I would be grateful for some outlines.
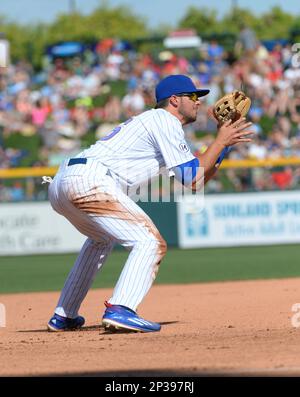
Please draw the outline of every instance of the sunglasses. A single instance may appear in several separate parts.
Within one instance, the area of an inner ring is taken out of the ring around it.
[[[199,97],[198,96],[196,93],[182,93],[184,94],[179,94],[175,96],[181,97],[185,96],[192,100],[194,102],[198,101]]]

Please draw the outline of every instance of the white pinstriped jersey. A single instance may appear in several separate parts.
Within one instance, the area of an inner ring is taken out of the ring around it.
[[[100,162],[106,166],[121,180],[121,183],[129,187],[143,182],[159,174],[164,167],[170,170],[171,168],[194,159],[194,158],[185,139],[181,123],[175,116],[163,109],[152,109],[132,118],[121,124],[108,134],[106,137],[102,138],[89,148],[80,153],[77,157],[91,158]]]

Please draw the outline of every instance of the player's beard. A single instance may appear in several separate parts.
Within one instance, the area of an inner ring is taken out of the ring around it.
[[[193,122],[197,120],[197,115],[199,107],[195,105],[191,107],[192,106],[184,106],[184,104],[182,102],[178,110],[178,111],[182,117],[184,126],[186,124],[188,124]]]

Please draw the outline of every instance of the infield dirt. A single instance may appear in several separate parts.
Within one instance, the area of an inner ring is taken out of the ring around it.
[[[8,295],[0,295],[0,303],[4,304],[6,309],[6,327],[0,328],[0,376],[151,376],[208,376],[212,375],[273,376],[300,376],[300,328],[292,326],[292,306],[300,301],[300,278],[288,279],[159,286],[154,286],[139,308],[139,314],[147,319],[160,322],[163,329],[158,333],[120,333],[114,334],[106,333],[99,325],[104,309],[103,301],[111,296],[112,289],[91,290],[83,304],[80,313],[87,319],[83,330],[73,332],[53,333],[46,331],[46,324],[53,311],[60,293],[35,293]],[[294,317],[295,324],[299,321]]]

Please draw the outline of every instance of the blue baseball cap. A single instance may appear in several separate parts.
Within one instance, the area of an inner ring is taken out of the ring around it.
[[[174,95],[183,94],[196,93],[200,97],[207,95],[211,91],[207,89],[197,89],[195,85],[191,79],[187,76],[183,75],[170,75],[159,82],[156,87],[155,91],[156,101],[159,102]]]

